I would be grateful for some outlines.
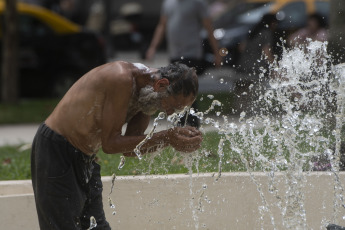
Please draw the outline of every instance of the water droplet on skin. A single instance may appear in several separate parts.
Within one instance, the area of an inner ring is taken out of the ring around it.
[[[158,120],[164,119],[166,116],[167,115],[163,112],[160,112],[159,114],[154,120],[152,128],[143,140],[137,145],[133,151],[137,156],[140,161],[142,159],[142,155],[140,151],[140,149],[152,136],[154,132],[155,131],[158,124]],[[183,111],[185,114],[185,112],[188,108],[189,107],[185,107]]]
[[[164,112],[160,112],[158,116],[158,119],[164,119],[166,115]]]
[[[120,157],[120,162],[118,168],[120,170],[124,167],[125,163],[125,157],[123,156]]]
[[[90,227],[87,229],[90,230],[97,227],[97,223],[95,218],[93,217],[95,216],[91,216],[90,219]]]

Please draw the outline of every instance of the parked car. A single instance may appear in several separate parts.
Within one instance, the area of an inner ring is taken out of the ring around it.
[[[228,9],[214,21],[214,34],[219,43],[219,46],[225,50],[227,50],[227,54],[224,58],[224,64],[234,65],[237,62],[238,52],[237,46],[248,38],[249,33],[265,14],[270,13],[275,14],[278,21],[278,29],[277,33],[285,40],[289,34],[306,25],[308,14],[317,13],[321,15],[328,21],[329,15],[329,0],[274,0],[270,1],[266,0],[248,0],[238,4],[234,7]],[[205,60],[208,62],[213,62],[213,55],[205,39]]]
[[[20,97],[44,97],[59,96],[63,95],[72,84],[85,73],[91,69],[106,62],[106,57],[103,37],[93,32],[89,31],[59,15],[47,9],[34,5],[18,2],[17,6],[19,18],[18,22],[19,36],[19,87]],[[0,50],[1,52],[4,29],[4,1],[0,1]]]

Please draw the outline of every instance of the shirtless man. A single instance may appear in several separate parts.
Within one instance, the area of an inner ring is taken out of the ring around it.
[[[85,229],[90,227],[90,217],[95,217],[97,224],[97,229],[110,229],[109,225],[105,218],[102,201],[102,185],[100,173],[100,166],[94,162],[94,156],[101,147],[106,154],[122,153],[127,156],[135,156],[133,150],[145,137],[144,133],[148,126],[150,120],[150,116],[158,110],[170,115],[192,105],[196,97],[198,89],[198,82],[195,70],[182,64],[174,64],[158,69],[149,68],[141,64],[122,62],[113,62],[93,69],[78,80],[65,95],[52,113],[39,128],[33,142],[31,161],[32,180],[39,222],[41,229]],[[191,152],[196,150],[200,147],[202,140],[202,134],[193,127],[176,127],[156,133],[140,148],[143,153],[149,149],[159,146],[171,146],[180,152]],[[125,122],[127,126],[124,136],[120,133]]]

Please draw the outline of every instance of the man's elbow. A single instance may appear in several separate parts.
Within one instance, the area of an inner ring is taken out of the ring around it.
[[[120,153],[120,149],[119,149],[116,147],[117,145],[113,143],[112,144],[108,143],[104,143],[103,141],[102,145],[102,149],[104,153],[109,154],[113,154]]]
[[[114,154],[115,153],[114,149],[113,149],[108,146],[103,145],[102,148],[103,152],[107,154]]]

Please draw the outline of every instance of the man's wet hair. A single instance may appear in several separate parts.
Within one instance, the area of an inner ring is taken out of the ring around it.
[[[171,95],[178,95],[182,93],[182,95],[186,97],[192,94],[196,96],[198,92],[198,81],[195,69],[191,68],[186,65],[181,63],[176,62],[171,64],[170,64],[166,67],[161,67],[160,70],[161,77],[169,80],[170,84],[167,89],[167,92]]]

